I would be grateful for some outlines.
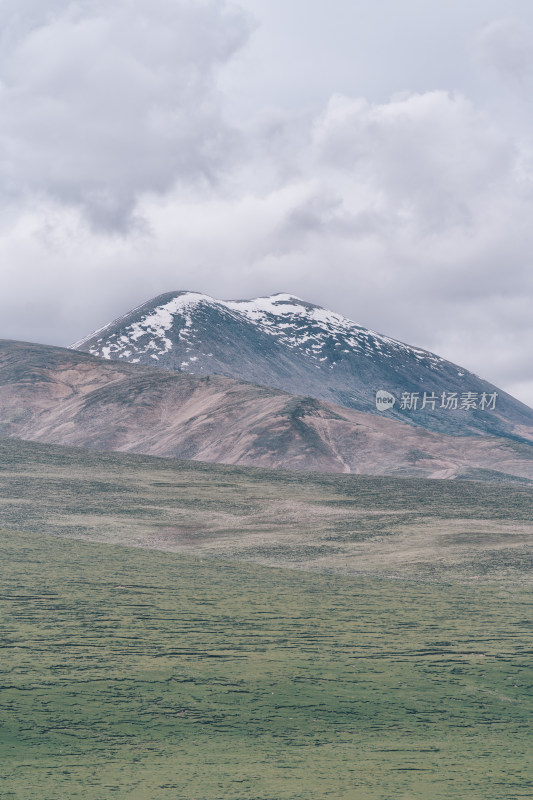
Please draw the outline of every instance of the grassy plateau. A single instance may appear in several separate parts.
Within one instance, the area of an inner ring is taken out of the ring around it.
[[[501,580],[533,585],[533,493],[531,484],[511,484],[290,472],[208,464],[117,453],[109,453],[0,439],[0,527],[205,556],[317,571],[423,580]]]
[[[71,450],[1,441],[0,560],[0,797],[4,800],[322,800],[514,800],[533,797],[533,600],[530,581],[531,487],[276,473]]]

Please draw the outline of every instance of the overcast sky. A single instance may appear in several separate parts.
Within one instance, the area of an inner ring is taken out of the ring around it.
[[[228,300],[286,291],[339,312],[372,329],[428,349],[461,364],[533,406],[533,5],[525,0],[299,0],[29,0],[0,0],[0,337],[67,345],[159,292],[189,288]]]

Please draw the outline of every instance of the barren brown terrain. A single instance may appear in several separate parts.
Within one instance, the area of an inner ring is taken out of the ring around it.
[[[79,352],[41,345],[4,341],[0,342],[0,435],[41,442],[219,463],[326,472],[447,478],[461,477],[499,479],[511,476],[533,480],[533,446],[523,441],[481,436],[446,436],[392,420],[220,376],[199,376],[104,360]]]

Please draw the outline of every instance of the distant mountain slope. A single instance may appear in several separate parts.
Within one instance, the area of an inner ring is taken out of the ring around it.
[[[507,475],[533,479],[533,446],[490,437],[448,437],[392,420],[328,404],[309,398],[294,397],[283,392],[219,376],[200,376],[105,360],[67,349],[0,340],[0,435],[49,443],[232,464],[319,471],[431,477],[468,477],[495,478]]]
[[[280,294],[248,301],[221,301],[193,292],[173,292],[156,297],[72,346],[76,349],[107,359],[154,365],[195,374],[218,374],[284,390],[293,394],[312,397],[362,411],[381,415],[447,434],[486,433],[533,441],[533,410],[472,373],[433,354],[368,330],[339,315],[286,294]],[[383,401],[379,411],[376,404],[378,391]]]

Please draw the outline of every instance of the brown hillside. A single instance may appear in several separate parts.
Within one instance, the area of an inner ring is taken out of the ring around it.
[[[219,376],[199,376],[104,360],[73,350],[0,340],[0,433],[5,436],[56,444],[232,464],[316,471],[433,477],[495,477],[499,474],[533,479],[533,447],[494,437],[475,436],[453,437],[431,432],[395,421]]]

